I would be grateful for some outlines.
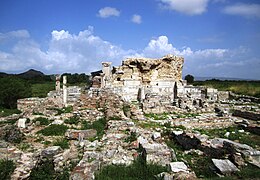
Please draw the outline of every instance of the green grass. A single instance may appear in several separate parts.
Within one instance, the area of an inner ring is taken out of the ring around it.
[[[17,109],[11,109],[1,108],[0,106],[0,117],[4,117],[14,114],[19,114],[22,112]]]
[[[143,160],[138,160],[142,158],[138,158],[138,159],[134,161],[132,165],[127,166],[121,165],[110,165],[103,167],[100,171],[95,173],[95,179],[98,180],[151,180],[155,179],[153,180],[159,179],[154,176],[162,172],[167,172],[167,168],[156,164],[148,164]]]
[[[102,137],[105,132],[104,131],[107,125],[107,122],[105,118],[101,118],[97,120],[92,123],[86,122],[88,121],[83,121],[82,124],[82,128],[80,129],[95,129],[97,131],[97,135],[100,139]]]
[[[49,125],[50,123],[49,119],[43,117],[39,117],[35,119],[34,118],[33,122],[38,122],[36,121],[40,122],[40,125]]]
[[[32,97],[46,97],[49,91],[55,90],[55,82],[42,82],[44,83],[40,83],[32,84]]]
[[[217,81],[210,80],[208,81],[197,81],[192,84],[195,85],[206,86],[210,87],[215,88],[219,90],[227,91],[231,91],[237,94],[249,95],[251,96],[260,97],[260,81]]]
[[[73,124],[77,125],[79,123],[80,119],[78,116],[73,116],[69,118],[64,121],[64,123],[69,124]]]
[[[243,130],[242,129],[235,126],[233,126],[231,127],[219,129],[193,129],[199,131],[200,133],[208,135],[211,139],[212,138],[216,137],[229,139],[233,141],[238,141],[243,144],[246,144],[254,148],[255,148],[259,147],[260,143],[260,136],[247,132],[238,132],[239,130]],[[226,132],[230,132],[230,135],[227,137],[225,137]],[[235,133],[232,133],[233,132]]]
[[[37,132],[39,135],[39,133],[44,135],[47,136],[60,136],[65,135],[63,134],[67,131],[68,127],[64,125],[59,125],[53,124]]]
[[[11,179],[11,175],[13,172],[15,168],[15,165],[13,161],[12,160],[4,159],[0,159],[0,180],[6,180]]]
[[[59,138],[55,140],[53,144],[55,146],[59,146],[63,149],[68,149],[69,147],[69,143],[67,139],[61,138]]]
[[[71,113],[73,111],[73,107],[71,106],[67,106],[69,107],[60,108],[62,109],[56,108],[48,108],[48,110],[56,110],[57,112],[56,116],[57,115],[60,115],[64,113]]]
[[[154,119],[155,120],[166,120],[168,117],[168,113],[164,113],[160,114],[148,113],[150,114],[145,114],[145,117]]]

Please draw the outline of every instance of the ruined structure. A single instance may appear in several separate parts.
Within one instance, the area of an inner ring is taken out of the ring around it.
[[[169,97],[172,101],[177,97],[177,86],[183,86],[184,81],[182,81],[182,70],[184,58],[171,55],[167,55],[160,59],[136,58],[128,58],[122,62],[122,66],[116,67],[111,68],[111,62],[102,62],[103,69],[99,76],[93,77],[94,80],[100,78],[101,88],[105,88],[112,89],[113,93],[119,94],[127,101],[133,101],[138,100],[142,101],[145,99],[145,95],[155,93],[159,94],[163,94]],[[96,81],[94,81],[94,87],[99,87],[96,85]]]
[[[185,80],[182,80],[182,71],[184,60],[184,58],[172,55],[167,55],[159,59],[139,58],[128,58],[122,62],[121,66],[112,68],[110,62],[102,62],[102,71],[92,72],[92,81],[93,83],[92,88],[97,88],[108,89],[116,94],[120,95],[124,100],[129,102],[133,101],[137,101],[141,102],[146,113],[151,112],[156,113],[165,112],[168,108],[170,112],[173,106],[184,109],[192,110],[192,109],[196,110],[209,107],[210,106],[206,103],[211,101],[214,102],[219,100],[217,89],[202,87],[195,87],[187,84]],[[226,93],[221,93],[221,100],[225,100],[227,98]]]

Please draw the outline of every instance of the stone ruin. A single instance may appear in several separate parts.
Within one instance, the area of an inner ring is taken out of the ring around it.
[[[195,87],[187,84],[186,80],[182,80],[182,71],[184,60],[184,58],[172,55],[167,55],[159,59],[139,58],[128,58],[122,62],[122,65],[118,67],[111,67],[111,62],[102,62],[103,67],[101,71],[91,73],[92,77],[92,89],[107,89],[121,96],[126,102],[138,101],[142,103],[143,109],[146,113],[161,113],[167,111],[172,111],[174,107],[185,109],[189,111],[197,111],[203,109],[207,112],[207,108],[211,108],[208,102],[224,101],[229,98],[229,93],[220,91],[219,93],[217,89],[202,87]]]

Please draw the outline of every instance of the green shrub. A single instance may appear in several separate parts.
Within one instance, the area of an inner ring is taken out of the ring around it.
[[[59,146],[63,149],[68,149],[69,148],[69,144],[67,139],[61,138],[59,138],[55,140],[53,144],[55,146]]]
[[[125,143],[126,142],[130,143],[137,140],[137,136],[136,132],[131,132],[130,136],[129,136],[125,139]]]
[[[4,180],[11,179],[11,175],[13,172],[15,168],[15,165],[13,161],[6,159],[0,159],[0,180]]]
[[[65,120],[64,123],[69,124],[73,124],[77,125],[79,123],[80,119],[78,116],[74,116],[70,117],[70,118]]]
[[[121,118],[117,116],[113,116],[108,118],[110,119],[108,120],[121,120]]]
[[[59,125],[53,124],[37,132],[38,133],[42,134],[46,136],[60,136],[64,135],[64,134],[68,128],[68,127],[64,125]]]
[[[17,109],[11,109],[1,108],[0,106],[0,117],[4,117],[14,114],[19,114],[22,112]]]
[[[156,120],[166,120],[168,117],[168,113],[164,113],[160,114],[148,113],[150,114],[145,114],[145,117],[150,118]]]
[[[33,122],[35,122],[39,121],[40,123],[40,125],[49,125],[50,123],[49,119],[43,117],[39,117],[33,120]]]

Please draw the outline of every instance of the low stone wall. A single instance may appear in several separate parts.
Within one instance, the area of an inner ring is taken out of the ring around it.
[[[235,116],[244,118],[252,120],[259,121],[260,119],[260,114],[256,113],[243,111],[237,110],[235,110],[232,115]]]

